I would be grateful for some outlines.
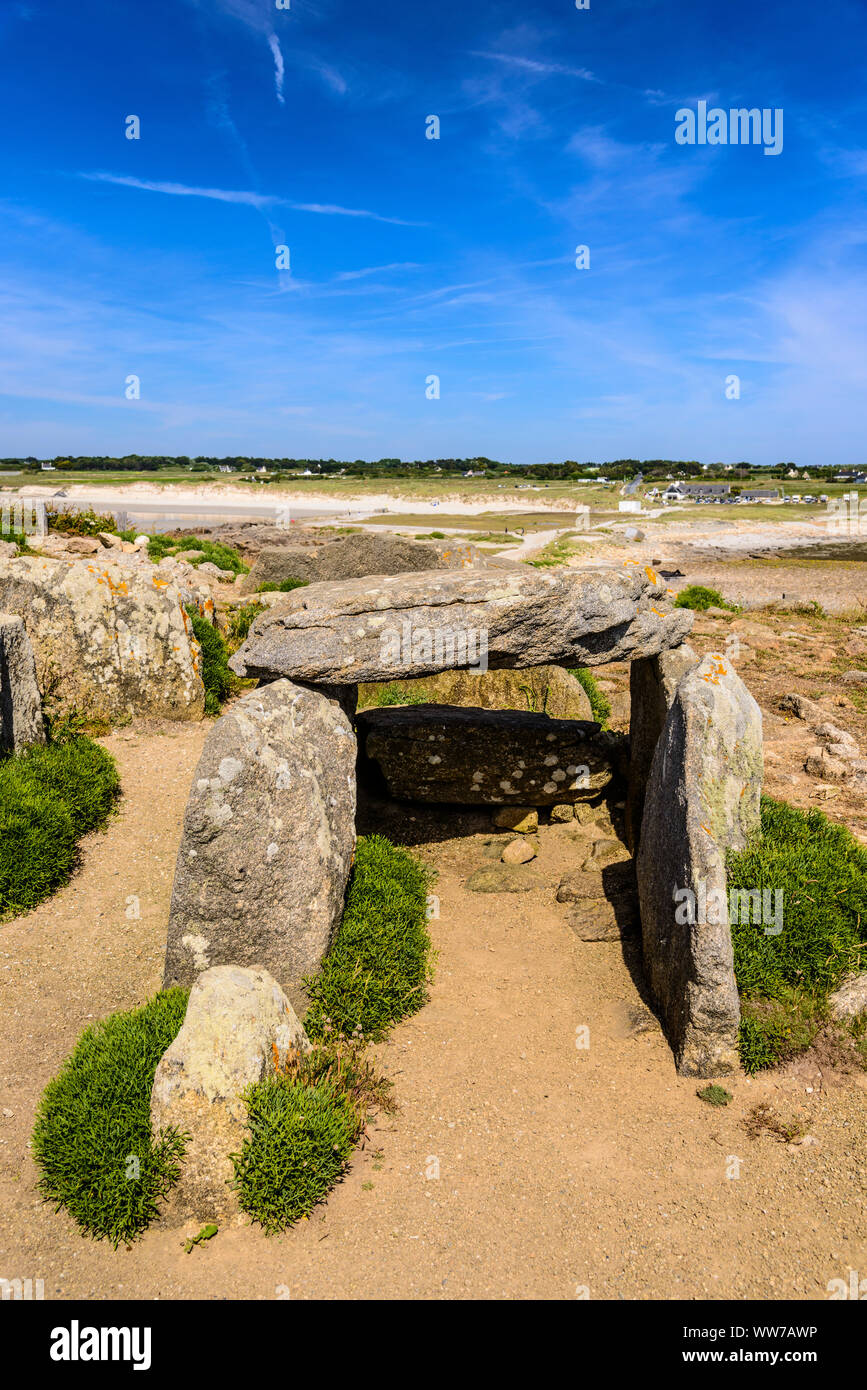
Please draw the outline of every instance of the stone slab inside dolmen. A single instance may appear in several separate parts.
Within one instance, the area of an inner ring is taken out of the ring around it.
[[[214,966],[254,967],[270,974],[300,1014],[305,1004],[303,978],[316,971],[339,926],[355,845],[356,777],[375,773],[391,798],[448,806],[556,807],[600,798],[615,777],[626,781],[626,835],[636,871],[645,975],[680,1073],[704,1077],[724,1074],[736,1066],[739,1009],[727,908],[725,855],[757,829],[762,775],[761,712],[726,657],[699,658],[686,643],[694,614],[671,606],[670,593],[651,570],[628,564],[621,571],[442,569],[311,584],[288,593],[258,617],[231,664],[238,674],[260,680],[213,725],[194,777],[177,863],[166,952],[165,984],[190,984]],[[435,704],[372,709],[355,716],[358,684],[429,677],[443,671],[588,666],[631,660],[631,725],[629,742],[586,719],[550,719],[546,714]]]

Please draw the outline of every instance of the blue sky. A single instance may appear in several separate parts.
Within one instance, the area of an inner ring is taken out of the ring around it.
[[[700,3],[690,0],[596,0],[580,12],[571,0],[520,3],[296,0],[152,0],[136,5],[104,0],[4,0],[1,18],[3,169],[0,208],[0,454],[186,453],[365,458],[486,455],[518,462],[627,457],[863,464],[867,386],[867,90],[864,85],[867,9],[861,0]],[[678,146],[674,113],[698,104],[783,109],[784,150],[768,157],[760,146]],[[291,272],[276,269],[275,246],[290,247]],[[590,246],[590,268],[575,268],[576,245]],[[126,139],[126,116],[140,117],[141,139]],[[128,375],[141,378],[140,400],[125,399]],[[440,140],[425,139],[427,116],[440,117]],[[726,399],[728,376],[740,377],[740,399]],[[426,378],[440,377],[440,399],[427,399]]]

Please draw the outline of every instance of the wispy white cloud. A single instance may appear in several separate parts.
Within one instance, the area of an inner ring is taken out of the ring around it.
[[[519,68],[534,75],[542,77],[551,76],[568,76],[591,82],[600,82],[599,78],[589,70],[541,60],[533,59],[518,55],[496,51],[471,51],[471,56],[488,59]]]
[[[324,83],[339,95],[344,95],[348,90],[348,84],[339,71],[332,66],[317,59],[312,58],[307,61],[306,66],[320,77]]]
[[[191,186],[169,181],[148,181],[131,176],[117,175],[101,172],[82,172],[79,176],[89,181],[105,183],[176,196],[200,197],[228,203],[249,205],[258,209],[286,201],[273,195],[266,195],[247,190],[229,190]]]
[[[335,278],[339,281],[355,280],[374,274],[400,270],[414,270],[420,268],[417,262],[404,262],[361,268],[356,270],[340,272]]]
[[[275,68],[275,87],[277,99],[281,104],[285,104],[283,92],[284,76],[285,70],[283,57],[278,37],[273,32],[268,35],[268,43],[273,56]]]
[[[398,218],[390,217],[365,209],[353,209],[334,204],[300,203],[276,195],[264,194],[249,190],[230,190],[193,186],[170,181],[152,181],[139,179],[132,176],[118,175],[102,172],[80,172],[79,177],[87,180],[176,196],[199,197],[227,203],[247,205],[260,210],[273,206],[284,206],[296,211],[326,215],[333,215],[369,219],[388,224],[412,227],[425,225]]]

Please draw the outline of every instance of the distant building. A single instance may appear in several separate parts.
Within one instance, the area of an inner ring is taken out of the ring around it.
[[[740,500],[746,502],[759,502],[776,501],[782,498],[782,490],[778,488],[758,488],[760,489],[743,490],[740,494]]]
[[[729,495],[731,491],[731,483],[686,483],[679,481],[675,481],[668,487],[663,495],[666,500],[687,500],[702,497],[721,497]]]
[[[48,462],[41,462],[40,467],[41,471],[56,471],[54,463]]]

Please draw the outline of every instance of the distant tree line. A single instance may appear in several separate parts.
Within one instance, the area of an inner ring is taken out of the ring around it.
[[[772,467],[753,465],[745,461],[733,464],[714,463],[706,467],[696,460],[620,459],[601,463],[570,460],[518,465],[482,457],[464,458],[443,458],[410,461],[397,458],[369,460],[304,459],[249,456],[160,456],[131,454],[122,457],[100,456],[60,456],[42,461],[33,456],[0,459],[0,470],[40,471],[42,462],[51,463],[56,471],[157,472],[162,470],[208,472],[218,469],[247,476],[265,469],[270,480],[301,475],[376,478],[451,476],[478,476],[550,482],[602,478],[618,482],[641,475],[646,483],[670,478],[686,479],[719,475],[736,479],[782,477],[797,465],[787,461]],[[810,477],[825,480],[840,472],[840,465],[809,468]]]

